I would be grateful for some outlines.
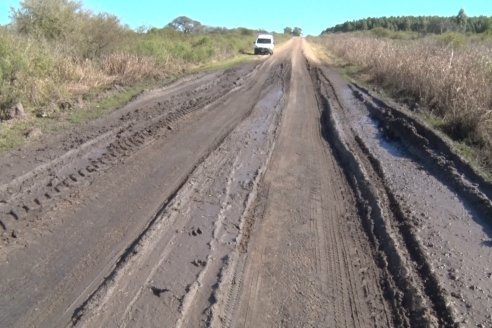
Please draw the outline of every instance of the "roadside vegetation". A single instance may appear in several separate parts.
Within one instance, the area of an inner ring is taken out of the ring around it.
[[[47,131],[64,127],[68,124],[76,123],[102,115],[102,107],[112,107],[120,105],[150,85],[156,85],[185,73],[226,61],[235,62],[246,59],[258,31],[243,28],[231,29],[208,27],[187,17],[179,17],[162,28],[143,27],[135,31],[120,23],[117,17],[109,14],[95,14],[83,8],[77,0],[23,0],[19,9],[11,11],[11,24],[0,27],[0,151],[13,147],[23,142],[30,129],[34,127]],[[278,35],[279,42],[283,35]]]
[[[343,61],[347,72],[356,73],[357,77],[378,85],[393,96],[405,102],[428,121],[455,141],[459,152],[467,157],[470,162],[490,175],[492,171],[492,18],[466,19],[464,25],[462,19],[465,11],[461,11],[454,20],[442,19],[450,25],[446,33],[420,33],[409,31],[398,31],[377,27],[369,31],[345,33],[323,33],[319,40],[330,51]],[[490,26],[479,33],[465,32],[464,26],[471,26],[469,21],[491,22]]]

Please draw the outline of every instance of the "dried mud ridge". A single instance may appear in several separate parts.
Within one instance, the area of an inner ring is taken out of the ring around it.
[[[240,87],[250,74],[254,73],[255,67],[251,65],[246,72],[242,69],[230,69],[225,71],[216,78],[200,85],[194,90],[175,94],[161,101],[156,101],[143,110],[137,107],[120,116],[117,122],[108,128],[98,130],[95,138],[86,140],[85,136],[69,135],[64,142],[64,148],[67,152],[52,161],[42,165],[10,182],[0,186],[0,226],[2,242],[7,245],[10,240],[20,238],[23,231],[29,228],[29,224],[35,224],[40,213],[47,210],[59,200],[67,198],[80,187],[89,185],[98,174],[116,165],[124,163],[127,158],[137,151],[151,143],[157,138],[164,137],[168,133],[172,132],[174,124],[184,117],[198,110],[204,109],[207,105],[224,97],[232,90]]]

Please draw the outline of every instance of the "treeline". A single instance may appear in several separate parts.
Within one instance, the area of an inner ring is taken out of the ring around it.
[[[285,27],[284,30],[284,34],[287,35],[297,36],[301,36],[302,32],[302,29],[299,27],[290,28],[292,27]]]
[[[367,18],[358,20],[350,21],[325,29],[322,34],[338,32],[347,32],[371,30],[377,28],[382,28],[393,31],[409,31],[427,34],[427,33],[440,34],[448,32],[490,33],[492,33],[492,17],[483,16],[475,17],[468,17],[462,8],[457,16],[451,17],[425,16],[405,16],[393,17]]]

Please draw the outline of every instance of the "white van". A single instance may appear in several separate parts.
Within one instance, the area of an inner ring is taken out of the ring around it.
[[[273,35],[267,34],[259,34],[254,45],[254,53],[255,55],[262,54],[268,54],[272,55],[273,54],[274,44],[274,40]]]

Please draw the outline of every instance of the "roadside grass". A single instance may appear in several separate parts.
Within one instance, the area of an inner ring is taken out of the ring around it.
[[[383,35],[379,32],[355,32],[357,33],[330,34],[311,40],[322,45],[340,60],[337,64],[346,75],[382,89],[391,96],[406,103],[418,113],[426,122],[442,132],[452,140],[456,150],[479,171],[490,177],[492,172],[492,37],[485,35],[467,35],[454,32],[417,38],[405,32],[389,32]]]
[[[58,40],[48,40],[18,33],[10,28],[0,26],[0,153],[19,146],[28,141],[28,132],[33,129],[40,129],[43,134],[60,131],[85,122],[99,118],[109,111],[120,107],[145,90],[158,87],[186,74],[224,69],[256,57],[247,54],[252,52],[252,45],[258,31],[241,28],[231,30],[218,28],[194,33],[185,33],[168,28],[154,29],[139,33],[119,27],[113,33],[119,37],[112,40],[111,48],[100,52],[88,52],[87,45],[72,44]],[[22,103],[26,114],[25,118],[9,118],[9,109],[18,102]],[[277,43],[281,43],[289,38],[276,34]],[[84,53],[91,53],[91,57],[84,57]],[[77,48],[84,52],[76,52]]]
[[[190,70],[191,73],[206,72],[210,72],[218,70],[224,70],[245,62],[250,60],[254,60],[254,56],[243,54],[238,55],[224,60],[218,61],[214,61],[195,68]]]
[[[14,148],[20,145],[25,142],[26,136],[25,136],[28,130],[31,126],[34,126],[33,121],[35,119],[22,120],[24,121],[13,122],[9,124],[2,124],[0,131],[0,152],[5,151],[3,150]]]
[[[121,107],[126,104],[149,87],[158,85],[152,85],[148,83],[141,83],[134,86],[113,92],[103,97],[94,94],[92,99],[87,100],[88,103],[82,108],[74,108],[67,111],[60,111],[52,113],[46,117],[30,116],[24,119],[8,121],[0,124],[0,153],[20,146],[29,140],[29,132],[38,129],[42,134],[49,133],[54,133],[62,131],[78,125],[101,117],[110,111]]]

